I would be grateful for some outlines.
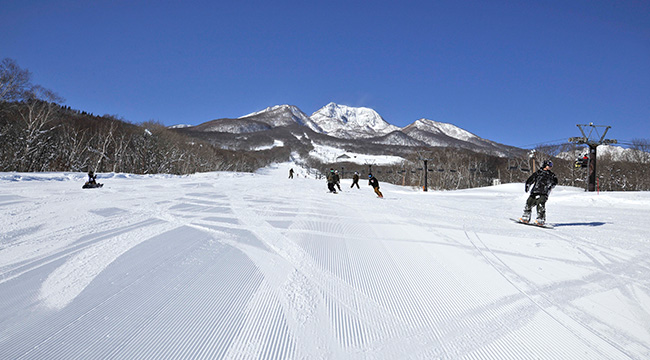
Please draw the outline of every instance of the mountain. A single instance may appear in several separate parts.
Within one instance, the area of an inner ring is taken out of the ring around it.
[[[391,145],[413,147],[418,147],[429,146],[426,142],[418,140],[410,136],[399,130],[397,130],[385,135],[368,140],[376,144]]]
[[[315,133],[327,136],[329,144],[339,142],[341,146],[350,141],[362,144],[385,145],[404,148],[406,152],[415,147],[450,147],[467,149],[472,151],[504,157],[522,150],[487,140],[454,125],[427,119],[420,119],[403,128],[398,127],[388,123],[373,109],[362,107],[352,107],[331,102],[309,116],[294,105],[280,105],[271,107],[234,119],[217,119],[193,127],[180,129],[195,132],[204,133],[208,132],[229,134],[263,133],[273,137],[271,130],[292,127],[306,127]],[[275,140],[287,141],[287,138]],[[266,142],[273,143],[270,138]]]
[[[306,126],[317,132],[324,132],[322,128],[307,115],[298,108],[298,107],[290,105],[278,105],[240,117],[239,120],[251,120],[268,124],[274,127],[291,125],[297,123],[301,125]]]
[[[169,128],[181,129],[202,132],[232,133],[237,134],[257,132],[269,130],[275,128],[288,126],[297,124],[305,126],[319,133],[323,131],[303,112],[297,107],[289,105],[278,105],[253,113],[246,115],[236,119],[226,118],[212,120],[193,127],[181,126],[174,126]]]
[[[311,115],[311,120],[321,128],[323,133],[340,138],[368,138],[387,134],[400,128],[386,122],[377,112],[372,109],[361,107],[350,107],[333,103],[329,103]]]
[[[508,146],[484,139],[474,134],[452,124],[434,121],[427,119],[420,119],[402,129],[402,132],[414,139],[418,140],[432,147],[446,147],[450,146],[466,148],[474,151],[485,152],[500,156],[506,156],[510,153],[518,149],[514,147]]]
[[[274,127],[268,123],[252,120],[231,119],[226,118],[222,119],[217,119],[189,128],[185,127],[180,129],[190,129],[194,131],[205,132],[228,133],[240,134],[245,133],[249,133],[263,131],[272,129]]]

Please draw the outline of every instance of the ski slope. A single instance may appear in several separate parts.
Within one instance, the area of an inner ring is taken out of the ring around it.
[[[650,242],[649,237],[650,193],[587,193],[579,189],[560,186],[552,193],[546,209],[554,230],[518,225],[508,218],[520,216],[526,198],[522,183],[459,191],[428,192],[380,183],[385,199],[378,199],[362,179],[362,189],[350,189],[350,178],[342,181],[343,193],[328,194],[324,181],[306,178],[295,164],[279,164],[253,174],[210,173],[187,176],[141,176],[122,174],[99,174],[103,189],[80,189],[86,177],[80,173],[0,174],[0,359],[508,359],[650,359]],[[287,179],[290,166],[298,170],[296,179]]]

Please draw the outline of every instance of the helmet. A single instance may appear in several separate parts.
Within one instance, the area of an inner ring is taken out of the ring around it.
[[[550,160],[545,160],[542,165],[542,169],[546,168],[547,166],[549,167],[553,167],[553,162]]]

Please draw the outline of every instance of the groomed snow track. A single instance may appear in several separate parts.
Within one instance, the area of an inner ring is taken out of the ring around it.
[[[4,194],[0,198],[3,232],[0,253],[0,359],[533,359],[644,359],[650,357],[650,335],[646,327],[650,319],[649,246],[633,228],[621,249],[592,241],[575,227],[559,225],[554,232],[513,225],[507,217],[520,208],[522,195],[457,192],[424,195],[384,185],[386,199],[375,199],[371,189],[350,189],[348,180],[341,195],[328,194],[323,182],[302,178],[287,180],[285,167],[256,175],[223,173],[174,178],[105,180],[105,187],[97,192],[72,191],[73,182],[39,183],[0,183]],[[602,239],[619,230],[602,226]],[[551,198],[549,212],[558,211]]]

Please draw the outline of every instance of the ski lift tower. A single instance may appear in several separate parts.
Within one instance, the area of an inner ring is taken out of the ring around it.
[[[368,166],[368,171],[370,175],[372,172],[372,167],[375,163],[375,161],[365,161],[364,164],[366,166]]]
[[[423,161],[424,179],[423,191],[426,192],[428,191],[428,161],[434,159],[420,157],[419,160]]]
[[[572,137],[567,141],[577,144],[585,144],[589,146],[589,153],[588,170],[589,168],[587,191],[596,191],[596,164],[597,146],[605,144],[616,144],[618,140],[608,139],[604,139],[611,126],[599,125],[595,125],[592,123],[584,125],[577,124],[583,136],[581,137]],[[598,128],[604,128],[603,134],[600,135]],[[585,128],[590,127],[588,134],[585,133]]]

